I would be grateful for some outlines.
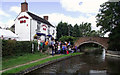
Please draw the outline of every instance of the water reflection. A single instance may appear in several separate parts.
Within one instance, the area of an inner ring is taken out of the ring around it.
[[[105,49],[103,49],[102,56],[103,62],[105,59]]]
[[[89,54],[91,55],[86,55],[71,57],[73,58],[66,59],[62,61],[49,65],[42,68],[34,71],[26,75],[36,75],[34,74],[38,75],[42,73],[43,74],[45,73],[46,75],[46,73],[50,75],[54,74],[58,75],[57,74],[61,75],[66,74],[70,75],[68,74],[75,75],[120,75],[120,71],[119,73],[120,67],[120,59],[111,58],[107,57],[105,59],[105,55],[99,55]],[[104,54],[106,53],[104,52],[103,52]]]

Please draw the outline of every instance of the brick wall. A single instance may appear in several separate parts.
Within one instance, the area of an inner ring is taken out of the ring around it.
[[[74,45],[78,47],[83,44],[86,43],[94,43],[98,44],[102,46],[107,50],[108,46],[108,40],[110,39],[103,37],[80,37],[79,40],[76,41]]]

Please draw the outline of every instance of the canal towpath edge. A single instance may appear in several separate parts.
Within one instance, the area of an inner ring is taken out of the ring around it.
[[[14,68],[20,67],[26,65],[40,61],[45,59],[53,57],[54,56],[50,56],[36,60],[23,64],[18,65],[10,68],[5,69],[1,71],[0,72],[0,73],[4,72],[8,70],[10,70]],[[59,55],[54,55],[57,56],[61,56]]]
[[[5,72],[8,71],[13,70],[11,69],[16,69],[23,66],[23,67],[27,65],[33,64],[39,62],[43,60],[44,62],[44,60],[54,57],[52,58],[57,57],[61,57],[54,60],[57,61],[59,61],[59,59],[64,58],[62,59],[67,58],[70,56],[70,57],[73,56],[84,54],[80,52],[81,53],[71,53],[66,55],[65,53],[65,57],[63,54],[58,55],[50,56],[43,58],[33,61],[23,64],[13,67],[0,71],[0,74]],[[24,71],[26,72],[25,69]],[[52,61],[54,61],[53,59]],[[48,60],[48,62],[49,62],[49,61]],[[50,63],[51,63],[51,62],[50,61]],[[44,63],[43,62],[43,64],[44,64]],[[37,65],[36,64],[36,66],[37,66]],[[40,65],[39,64],[39,66],[40,66]],[[19,73],[20,73],[20,72],[19,71]]]

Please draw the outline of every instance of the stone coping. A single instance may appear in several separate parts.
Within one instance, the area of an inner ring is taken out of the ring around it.
[[[110,56],[120,58],[120,55],[110,54],[111,53],[106,53],[107,56]]]

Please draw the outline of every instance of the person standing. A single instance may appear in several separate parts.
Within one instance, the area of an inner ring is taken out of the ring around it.
[[[44,44],[42,40],[40,43],[40,51],[42,54],[42,50],[44,46],[43,44]]]
[[[75,46],[75,52],[77,52],[77,46]]]
[[[38,39],[38,51],[40,51],[40,45],[41,41],[42,40]]]
[[[52,51],[52,56],[54,56],[54,41],[52,39],[51,43]]]
[[[60,45],[58,45],[58,54],[60,54],[61,50]]]
[[[58,46],[58,44],[56,40],[54,47],[55,45],[55,54],[57,54]]]
[[[62,47],[63,54],[65,54],[65,44],[63,44]]]
[[[69,40],[68,46],[68,48],[71,44]]]

